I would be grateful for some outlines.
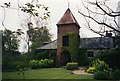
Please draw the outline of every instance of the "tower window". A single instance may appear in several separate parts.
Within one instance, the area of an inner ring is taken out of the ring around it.
[[[62,41],[62,46],[69,46],[69,37],[67,36],[63,36]]]

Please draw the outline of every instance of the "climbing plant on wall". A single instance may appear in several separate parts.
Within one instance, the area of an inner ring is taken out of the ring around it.
[[[80,38],[78,34],[74,32],[70,32],[68,33],[67,34],[68,38],[69,36],[69,45],[67,46],[62,46],[63,49],[69,51],[71,57],[71,61],[78,61],[76,60],[77,56],[77,53],[79,49],[80,42]]]

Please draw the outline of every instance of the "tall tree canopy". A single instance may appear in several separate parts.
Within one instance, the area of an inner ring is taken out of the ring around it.
[[[26,44],[24,44],[26,48],[26,50],[27,48],[29,53],[31,49],[35,49],[37,47],[42,45],[43,43],[43,42],[47,41],[51,41],[51,34],[49,33],[49,29],[47,27],[48,18],[50,17],[50,13],[48,9],[49,8],[39,3],[39,1],[35,0],[31,0],[33,1],[30,1],[24,4],[24,5],[19,3],[21,1],[18,1],[18,7],[17,5],[16,8],[10,7],[12,6],[11,2],[7,2],[2,5],[0,5],[1,8],[2,6],[3,10],[3,15],[4,13],[3,17],[4,15],[3,19],[1,19],[2,24],[5,30],[8,34],[8,30],[9,32],[9,34],[13,32],[9,30],[7,29],[10,29],[6,27],[5,22],[4,22],[6,17],[4,16],[8,16],[6,14],[6,9],[9,9],[18,10],[18,12],[22,13],[20,12],[24,12],[22,14],[24,17],[24,19],[21,23],[20,21],[21,25],[21,26],[19,30],[20,30],[25,33],[23,34],[25,35],[22,35],[18,37],[18,35],[13,36],[13,38],[18,39],[19,39],[20,42],[21,40],[26,42]],[[18,44],[16,44],[16,46],[10,47],[8,48],[10,49],[14,47],[15,50],[15,48],[18,49],[16,48],[20,45]],[[13,39],[12,39],[12,41],[17,41]],[[5,41],[4,39],[3,41]],[[8,45],[10,45],[9,43]],[[18,14],[19,16],[19,13]]]
[[[22,33],[18,31],[20,30],[16,31],[13,31],[5,29],[3,32],[2,37],[2,48],[4,53],[5,51],[9,53],[11,51],[18,51],[19,43],[20,40],[16,37],[20,36]]]

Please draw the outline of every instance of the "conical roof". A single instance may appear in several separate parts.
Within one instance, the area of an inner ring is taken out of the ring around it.
[[[58,25],[65,24],[69,24],[73,23],[78,25],[79,27],[79,25],[72,13],[70,9],[68,8],[62,17],[57,24]]]

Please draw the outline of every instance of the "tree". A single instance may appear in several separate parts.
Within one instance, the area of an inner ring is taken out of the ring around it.
[[[21,33],[19,28],[17,31],[13,31],[6,29],[3,31],[2,38],[2,48],[4,54],[4,52],[8,52],[8,53],[12,51],[14,51],[12,52],[18,51],[19,43],[20,40],[16,37],[20,36],[22,33],[22,31]]]
[[[19,31],[21,30],[19,28],[17,31],[13,31],[6,29],[5,30],[1,32],[3,33],[2,36],[2,69],[4,70],[17,68],[16,67],[14,64],[15,60],[17,59],[18,60],[17,56],[18,58],[20,54],[20,52],[18,51],[19,45],[19,43],[20,39],[19,41],[18,36],[19,36],[23,33]]]
[[[4,22],[6,17],[6,9],[9,9],[18,10],[18,12],[22,12],[20,11],[24,12],[23,16],[24,14],[26,18],[24,23],[21,24],[21,25],[23,28],[24,36],[23,34],[20,38],[19,36],[20,39],[25,41],[27,45],[26,47],[28,48],[28,52],[30,51],[31,43],[32,45],[33,41],[35,42],[34,40],[36,36],[35,37],[36,33],[35,32],[41,28],[40,30],[43,31],[41,30],[42,28],[40,27],[46,27],[42,29],[47,29],[47,32],[50,34],[47,28],[46,22],[47,22],[49,17],[51,16],[49,14],[51,13],[48,11],[48,7],[44,6],[45,5],[39,4],[40,3],[36,0],[32,0],[30,3],[30,1],[27,3],[23,5],[19,3],[19,0],[18,1],[18,6],[17,6],[14,8],[12,7],[11,2],[6,2],[2,5],[0,5],[1,8],[3,8],[3,12],[4,16],[3,14],[3,19],[0,19],[2,23],[2,27],[3,25],[4,29],[8,29],[7,28]],[[20,13],[17,14],[19,15],[22,13],[18,14]],[[50,36],[51,35],[47,36],[50,37]],[[48,39],[47,41],[49,41]],[[41,44],[40,45],[41,47]]]
[[[120,17],[120,10],[118,11],[113,10],[110,6],[109,7],[107,3],[111,0],[101,0],[103,1],[96,0],[92,1],[88,0],[85,1],[87,2],[83,2],[82,3],[87,12],[86,14],[79,10],[78,13],[80,13],[85,19],[85,20],[87,23],[88,28],[93,32],[99,34],[101,36],[107,36],[112,37],[112,32],[114,35],[114,43],[116,47],[113,49],[109,49],[106,51],[111,52],[109,54],[107,53],[104,54],[104,53],[101,53],[101,56],[104,58],[105,56],[108,62],[108,59],[111,63],[111,61],[115,63],[115,66],[114,64],[113,68],[116,67],[118,69],[120,69],[119,63],[120,61],[119,59],[120,55],[120,51],[119,53],[120,47],[120,26],[118,21],[117,23],[117,18]],[[91,27],[91,22],[96,23],[98,25],[98,29],[97,30],[93,29],[92,25]],[[88,5],[86,7],[85,3]],[[102,55],[103,54],[103,57]],[[109,58],[110,57],[112,58]]]
[[[26,41],[28,49],[28,53],[35,50],[36,48],[44,44],[43,43],[43,42],[50,41],[51,41],[51,36],[49,32],[49,31],[46,26],[47,26],[46,24],[47,20],[50,16],[49,14],[50,12],[48,11],[48,7],[44,7],[46,6],[40,4],[36,4],[36,5],[32,3],[29,3],[25,4],[25,6],[21,7],[21,11],[22,11],[28,14],[27,22],[26,22],[23,24],[21,25],[26,29],[28,30],[25,31],[27,35]],[[39,8],[42,8],[42,10],[40,11],[39,12]],[[41,11],[43,13],[40,13]]]
[[[119,27],[120,29],[120,26],[118,24],[117,19],[120,15],[120,11],[115,11],[106,4],[110,1],[108,0],[101,0],[103,1],[95,0],[93,1],[87,0],[84,2],[82,0],[82,3],[87,12],[86,13],[86,14],[79,10],[78,11],[83,17],[84,15],[85,20],[87,23],[88,28],[95,33],[99,34],[101,36],[105,36],[105,34],[110,34],[112,32],[116,35],[118,36],[120,32]],[[98,30],[94,29],[93,28],[91,25],[92,22],[99,26]]]

